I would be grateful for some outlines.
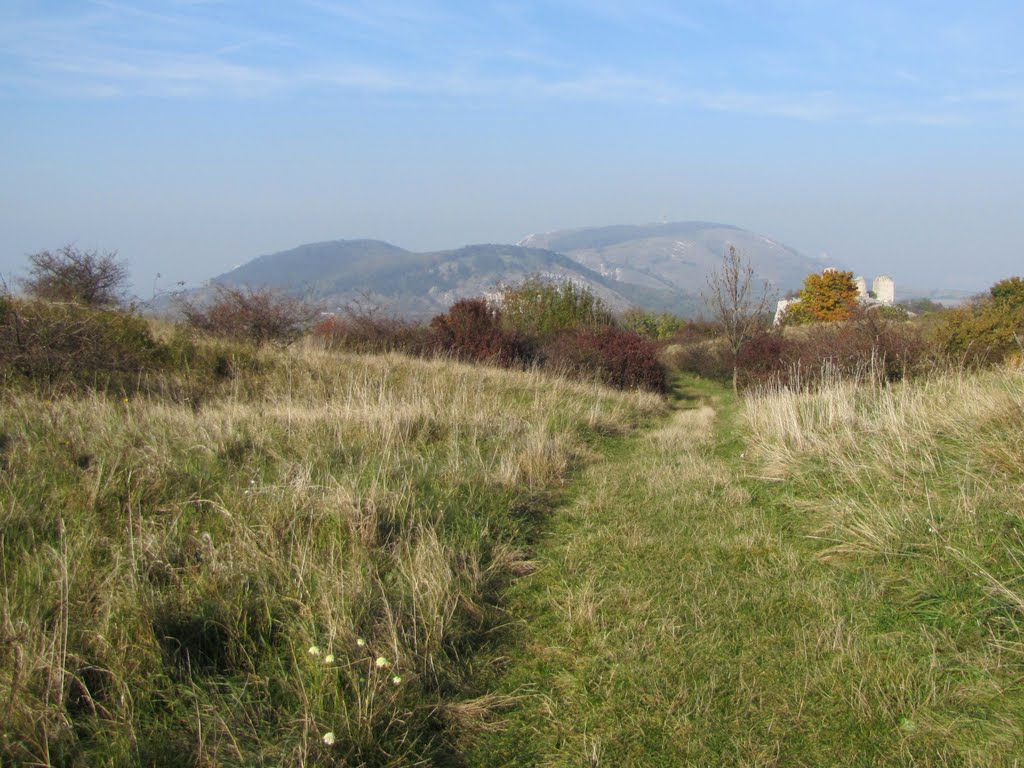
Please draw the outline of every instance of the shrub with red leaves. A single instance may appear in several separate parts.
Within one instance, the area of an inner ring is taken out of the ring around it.
[[[669,389],[667,372],[659,357],[657,344],[633,331],[607,326],[566,333],[555,338],[543,347],[544,366],[563,370],[571,375],[593,376],[607,384],[623,389],[640,388],[664,393]]]
[[[740,381],[744,386],[779,378],[789,367],[791,362],[790,357],[795,345],[785,339],[781,333],[773,332],[759,335],[749,341],[741,349],[737,357],[737,365],[739,369]]]
[[[481,298],[460,300],[451,306],[446,314],[435,316],[430,325],[432,345],[437,352],[449,354],[461,360],[488,362],[506,367],[525,364],[530,358],[528,345],[518,334],[503,327],[500,310]]]

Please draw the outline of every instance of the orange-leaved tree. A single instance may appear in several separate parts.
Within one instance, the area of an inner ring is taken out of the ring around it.
[[[852,272],[832,269],[826,269],[822,274],[813,273],[807,276],[797,302],[789,306],[786,312],[786,321],[799,323],[839,321],[849,319],[854,313],[858,305],[859,291]]]

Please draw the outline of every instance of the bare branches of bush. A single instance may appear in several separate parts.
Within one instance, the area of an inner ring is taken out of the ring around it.
[[[269,343],[287,344],[295,340],[320,313],[320,307],[304,298],[292,296],[270,288],[241,287],[219,284],[214,287],[215,295],[211,302],[203,303],[182,298],[175,304],[190,326],[212,334],[250,341],[259,345]]]
[[[27,293],[36,298],[52,301],[73,302],[95,307],[120,305],[124,301],[128,272],[126,264],[118,259],[115,252],[82,251],[71,245],[66,245],[55,251],[43,251],[29,256],[29,276],[20,281]]]
[[[313,330],[314,335],[322,339],[330,347],[349,351],[370,353],[393,352],[397,351],[412,354],[424,354],[429,346],[429,331],[421,324],[397,317],[386,311],[367,293],[362,293],[343,308],[340,315],[331,315],[318,322]]]

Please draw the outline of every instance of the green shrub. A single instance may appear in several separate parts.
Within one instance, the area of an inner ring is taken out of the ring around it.
[[[634,307],[621,315],[621,324],[626,328],[646,337],[656,340],[666,340],[678,334],[686,325],[686,321],[682,318],[667,312],[656,313]]]
[[[875,305],[869,307],[869,311],[879,319],[895,321],[904,321],[909,319],[909,315],[906,308],[898,305]]]
[[[980,298],[967,306],[948,311],[933,330],[933,342],[943,354],[968,366],[979,366],[1002,362],[1011,353],[1020,351],[1024,335],[1024,282],[1019,278],[1010,278],[992,285],[989,296]]]
[[[942,304],[927,298],[912,299],[899,302],[896,306],[904,308],[907,312],[919,315],[938,314],[947,311],[948,308]]]
[[[995,305],[1004,311],[1012,312],[1024,308],[1024,280],[1019,277],[1011,277],[998,282],[991,287],[990,294]]]
[[[603,301],[588,287],[571,282],[555,283],[545,281],[538,277],[530,277],[519,286],[506,288],[502,293],[501,303],[503,315],[507,323],[521,336],[539,339],[548,338],[562,332],[579,328],[590,328],[613,324],[612,314]]]
[[[184,379],[196,384],[231,379],[241,372],[258,372],[261,368],[256,348],[251,343],[228,339],[207,338],[186,325],[177,325],[167,344],[167,355],[171,368]]]

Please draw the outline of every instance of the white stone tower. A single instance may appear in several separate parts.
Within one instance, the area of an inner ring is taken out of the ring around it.
[[[877,302],[882,304],[891,305],[895,302],[895,287],[893,278],[887,275],[881,275],[874,278],[873,283],[873,290]]]
[[[862,301],[866,300],[868,297],[868,291],[866,281],[862,275],[855,278],[855,283],[858,290],[858,299]]]

